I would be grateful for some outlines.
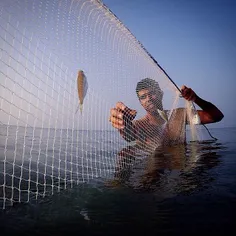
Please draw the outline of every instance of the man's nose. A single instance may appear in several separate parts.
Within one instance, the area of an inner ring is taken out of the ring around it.
[[[147,94],[147,98],[146,96],[147,100],[147,101],[152,100],[156,99],[155,98],[155,95],[151,94]]]
[[[146,101],[152,100],[151,99],[151,98],[150,94],[147,94],[146,97]]]

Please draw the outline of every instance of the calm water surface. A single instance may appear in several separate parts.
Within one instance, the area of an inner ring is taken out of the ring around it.
[[[105,235],[138,234],[155,235],[159,233],[164,234],[184,234],[197,233],[224,234],[235,230],[234,223],[236,204],[236,128],[211,129],[211,134],[219,139],[215,141],[199,143],[191,143],[187,145],[170,148],[164,152],[157,152],[145,158],[126,159],[131,168],[126,168],[119,172],[116,178],[112,180],[96,179],[87,184],[82,184],[41,200],[36,203],[20,204],[1,212],[0,224],[1,228],[1,235],[63,235],[71,233],[71,235]]]

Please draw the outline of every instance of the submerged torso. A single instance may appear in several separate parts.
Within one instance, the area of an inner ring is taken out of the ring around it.
[[[159,117],[156,119],[152,119],[147,115],[140,119],[134,122],[137,139],[136,141],[142,145],[148,145],[154,148],[158,147],[162,145],[170,145],[180,143],[185,143],[185,137],[186,115],[186,109],[178,108],[171,113],[167,122]]]

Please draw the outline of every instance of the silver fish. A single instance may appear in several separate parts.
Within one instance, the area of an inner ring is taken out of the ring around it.
[[[162,110],[157,109],[157,110],[159,114],[162,118],[163,119],[167,122],[168,120],[168,118],[165,112]]]
[[[77,82],[77,88],[78,92],[79,104],[75,113],[75,115],[80,107],[80,111],[82,115],[82,113],[84,99],[86,95],[88,87],[87,79],[83,71],[81,70],[78,71]]]

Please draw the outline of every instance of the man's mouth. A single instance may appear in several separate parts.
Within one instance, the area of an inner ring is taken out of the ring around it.
[[[149,109],[153,109],[154,108],[154,104],[152,103],[150,103],[145,106]]]

